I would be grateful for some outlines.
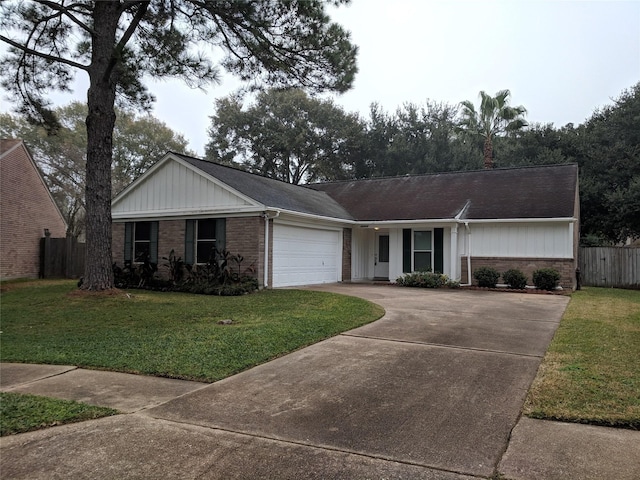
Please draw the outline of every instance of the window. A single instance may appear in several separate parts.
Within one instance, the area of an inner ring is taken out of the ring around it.
[[[124,258],[125,262],[141,263],[147,260],[152,263],[158,263],[158,222],[148,221],[143,222],[130,222],[125,224],[125,247]]]
[[[432,231],[413,231],[413,259],[414,263],[413,267],[413,271],[427,271],[432,269]]]
[[[378,261],[382,263],[389,263],[389,235],[380,235],[379,237],[378,254],[379,252]]]
[[[134,232],[133,243],[134,247],[133,254],[133,258],[135,262],[142,262],[149,257],[150,253],[151,233],[151,226],[150,222],[138,222],[134,224]]]
[[[216,250],[221,251],[225,248],[225,219],[201,219],[197,220],[187,220],[185,238],[185,262],[188,264],[204,264],[209,262],[214,259]]]
[[[207,263],[215,258],[216,238],[216,221],[213,219],[206,219],[204,220],[198,220],[196,230],[197,230],[196,241],[197,244],[196,249],[196,263]]]

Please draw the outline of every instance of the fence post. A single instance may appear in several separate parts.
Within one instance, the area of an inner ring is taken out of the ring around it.
[[[63,275],[65,278],[69,278],[74,270],[74,263],[73,252],[72,237],[67,233],[65,240],[65,255],[64,270]]]
[[[44,228],[44,236],[42,244],[42,263],[41,278],[49,278],[50,274],[51,258],[51,234],[49,229]]]

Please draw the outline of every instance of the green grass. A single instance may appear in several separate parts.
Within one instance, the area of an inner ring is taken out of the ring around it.
[[[0,436],[3,436],[26,432],[52,426],[98,418],[118,414],[117,410],[101,407],[92,406],[73,401],[53,399],[45,397],[14,393],[2,392],[0,396]]]
[[[64,364],[93,368],[211,382],[218,380],[287,353],[380,318],[384,312],[380,307],[364,300],[335,294],[298,290],[268,290],[239,297],[225,297],[140,291],[121,292],[112,295],[80,294],[71,281],[39,281],[3,284],[1,299],[2,330],[0,359],[5,362]],[[217,325],[218,320],[233,319],[233,325]]]
[[[640,430],[640,291],[597,288],[587,288],[574,294],[546,355],[526,401],[524,413],[530,417],[628,428]]]

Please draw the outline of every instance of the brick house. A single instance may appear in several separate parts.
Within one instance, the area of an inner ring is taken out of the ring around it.
[[[113,257],[116,264],[135,260],[138,253],[149,254],[153,262],[173,250],[189,264],[204,263],[213,246],[241,255],[264,288],[344,281],[394,280],[406,272],[429,269],[446,274],[464,284],[473,280],[468,273],[481,266],[492,266],[501,271],[511,268],[519,268],[531,279],[533,270],[544,267],[555,267],[562,275],[561,283],[566,289],[575,287],[579,214],[577,165],[555,165],[332,182],[301,186],[289,184],[177,153],[169,153],[116,197],[112,204],[113,228]]]
[[[67,228],[66,223],[39,171],[28,149],[22,140],[0,140],[0,279],[23,278],[38,278],[40,271],[40,241],[46,228],[53,237],[65,237]]]

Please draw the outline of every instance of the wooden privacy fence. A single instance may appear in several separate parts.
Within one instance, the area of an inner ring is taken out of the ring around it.
[[[640,288],[640,247],[580,247],[579,263],[581,274],[581,283],[586,286],[632,288]]]
[[[85,244],[72,237],[58,238],[51,238],[48,234],[41,239],[40,274],[41,278],[79,278],[84,274],[85,258]]]

